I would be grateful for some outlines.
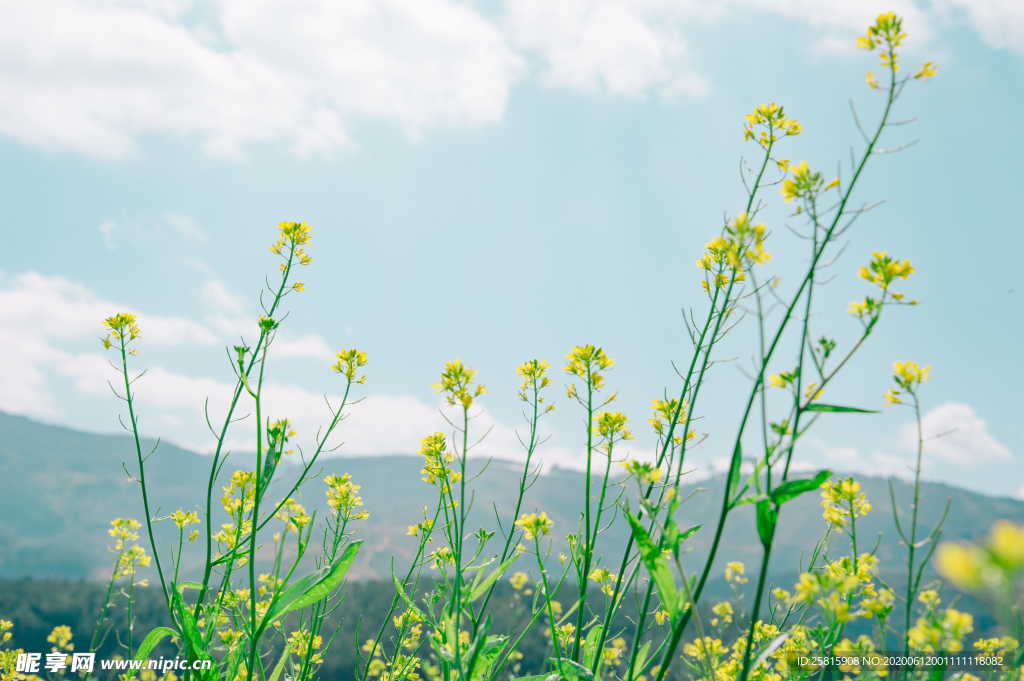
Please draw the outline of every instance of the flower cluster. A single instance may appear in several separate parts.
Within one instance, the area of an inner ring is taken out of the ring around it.
[[[306,222],[294,222],[287,221],[279,223],[279,237],[271,247],[270,251],[288,261],[294,259],[301,265],[305,266],[310,264],[312,260],[303,247],[311,243],[311,228]],[[281,270],[287,269],[287,263],[281,263]],[[304,290],[300,283],[297,288],[293,285],[296,290]]]
[[[135,340],[141,335],[141,331],[137,323],[135,315],[128,313],[119,313],[104,319],[103,324],[109,332],[100,340],[105,349],[109,349],[115,345],[124,346]]]
[[[449,484],[458,481],[462,475],[458,472],[450,468],[448,464],[452,463],[455,457],[447,448],[447,442],[444,433],[438,432],[427,436],[422,441],[419,453],[425,458],[425,463],[421,473],[423,481],[432,484],[441,483],[442,492],[448,492]]]
[[[744,132],[744,140],[756,139],[757,143],[766,149],[779,139],[779,135],[786,136],[796,135],[802,133],[802,126],[796,121],[785,117],[784,107],[775,103],[757,105],[752,113],[745,115]]]
[[[359,494],[361,486],[353,482],[349,473],[341,475],[329,475],[323,479],[327,487],[326,494],[327,502],[333,513],[344,521],[365,519],[369,517],[369,513],[364,510],[359,510],[363,505],[363,500]]]
[[[550,533],[553,523],[546,512],[522,514],[519,519],[515,521],[515,525],[522,530],[526,539],[531,540]]]
[[[807,161],[802,161],[794,166],[785,161],[779,161],[779,167],[790,175],[783,180],[780,191],[785,201],[790,202],[796,199],[812,199],[822,192],[839,186],[839,179],[836,178],[826,183],[820,172],[812,170],[808,165]]]
[[[223,487],[224,494],[220,500],[226,513],[232,516],[239,516],[253,509],[256,492],[255,488],[256,478],[255,472],[238,470],[233,473],[229,484]]]
[[[892,283],[897,279],[906,279],[916,271],[909,259],[900,261],[892,258],[884,251],[872,253],[872,259],[867,266],[861,266],[858,271],[858,276],[867,281],[876,285],[883,291],[887,291]]]
[[[659,482],[663,476],[663,470],[649,462],[643,462],[632,459],[629,459],[622,464],[628,474],[639,482],[653,484]]]
[[[1024,571],[1024,525],[1019,525],[1007,520],[1001,520],[993,525],[986,543],[982,545],[945,542],[939,546],[936,556],[937,567],[940,573],[960,588],[974,591],[989,590],[996,592],[1008,584],[1013,584]]]
[[[565,368],[567,372],[581,379],[591,388],[595,390],[600,390],[604,383],[603,371],[609,368],[614,364],[614,360],[608,357],[602,348],[590,344],[574,347],[566,356],[568,362]],[[576,394],[574,387],[570,386],[569,396],[573,398]]]
[[[269,424],[267,428],[268,450],[274,452],[285,454],[290,454],[294,451],[283,449],[289,440],[297,435],[292,427],[288,419],[281,419]]]
[[[909,645],[912,650],[924,653],[935,653],[939,652],[955,654],[963,650],[963,639],[973,631],[973,617],[968,613],[949,608],[941,612],[933,608],[929,608],[924,617],[919,618],[914,625],[907,633]]]
[[[533,359],[525,362],[516,368],[516,374],[522,379],[518,394],[519,399],[525,402],[531,402],[532,396],[536,398],[538,405],[544,403],[544,397],[540,396],[539,392],[550,385],[551,381],[547,374],[550,367],[549,363],[543,360]],[[554,405],[548,405],[545,410],[545,414],[555,409]]]
[[[588,576],[589,579],[599,586],[602,592],[607,595],[613,595],[617,575],[611,572],[606,568],[597,567],[593,569]]]
[[[666,400],[652,400],[652,415],[648,420],[653,430],[659,437],[664,436],[670,423],[678,424],[685,422],[687,413],[687,402],[680,404],[679,400],[673,398]],[[695,437],[695,433],[689,431],[686,435],[687,440]],[[677,443],[681,440],[680,436],[676,436]]]
[[[768,232],[764,223],[752,223],[750,213],[742,212],[727,223],[721,236],[717,237],[705,245],[705,253],[695,264],[706,273],[701,287],[707,292],[711,287],[722,288],[732,282],[745,281],[744,272],[750,269],[756,264],[763,264],[770,261],[772,255],[764,249],[764,242]]]
[[[918,386],[929,380],[932,367],[928,365],[922,366],[912,361],[898,361],[893,364],[893,379],[897,387],[890,388],[885,394],[885,399],[888,404],[902,404],[902,393],[914,395]]]
[[[878,15],[874,25],[868,27],[866,34],[857,38],[856,43],[857,47],[870,51],[879,50],[881,65],[895,74],[900,68],[898,61],[896,50],[908,36],[902,29],[902,19],[892,11]],[[935,64],[927,60],[914,75],[914,79],[922,79],[934,77],[937,72]],[[870,70],[866,76],[867,85],[873,89],[878,89],[878,83],[873,74]]]
[[[841,529],[846,527],[847,520],[852,520],[867,515],[873,508],[862,491],[859,483],[852,478],[847,478],[837,481],[827,481],[822,485],[821,504],[824,508],[823,517],[830,525]]]
[[[863,553],[857,559],[855,564],[851,557],[847,556],[826,564],[823,569],[802,573],[794,586],[792,595],[780,589],[776,590],[775,597],[787,600],[790,604],[817,605],[827,616],[831,622],[847,622],[856,617],[886,617],[891,610],[896,596],[887,586],[879,590],[873,581],[878,567],[878,558],[871,554]]]
[[[346,377],[349,382],[354,382],[360,384],[365,383],[366,375],[358,376],[358,370],[367,364],[367,356],[365,352],[355,349],[342,349],[336,356],[336,362],[330,366],[332,370]]]
[[[731,561],[727,563],[725,571],[725,580],[732,583],[741,584],[747,583],[748,579],[745,575],[746,572],[744,563],[737,561]]]
[[[602,438],[610,444],[621,440],[627,440],[632,439],[632,435],[627,426],[627,419],[626,415],[620,412],[603,411],[596,415],[596,424],[594,428],[594,434]]]
[[[481,384],[474,385],[473,380],[477,372],[467,367],[459,360],[454,360],[446,363],[441,375],[439,383],[433,385],[434,389],[444,395],[447,402],[450,406],[461,405],[464,409],[468,409],[476,398],[486,393],[486,387]]]
[[[322,636],[318,635],[314,635],[307,629],[292,631],[287,640],[287,648],[289,652],[301,658],[305,658],[309,654],[311,665],[320,665],[323,661],[323,655],[319,651],[323,643]]]
[[[311,517],[303,506],[298,502],[291,498],[287,498],[276,515],[279,520],[284,521],[286,530],[298,533],[307,525],[312,521]]]

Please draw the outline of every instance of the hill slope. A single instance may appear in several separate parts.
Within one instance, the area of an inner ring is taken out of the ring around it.
[[[109,571],[112,557],[107,551],[106,527],[112,517],[141,517],[137,486],[126,476],[122,461],[131,472],[135,454],[128,436],[90,434],[0,413],[0,516],[6,520],[0,527],[0,576],[102,578]],[[362,521],[359,533],[367,542],[352,575],[363,578],[388,576],[392,557],[401,562],[410,556],[414,541],[405,535],[406,527],[420,518],[423,506],[433,504],[433,488],[420,481],[418,457],[340,457],[323,459],[321,474],[349,472],[360,485],[370,519]],[[1024,502],[991,497],[941,484],[925,483],[920,517],[937,519],[948,499],[952,505],[943,536],[948,539],[976,539],[1000,517],[1024,522]],[[163,443],[146,465],[158,516],[179,508],[198,509],[208,470],[208,457]],[[774,567],[778,574],[792,574],[823,530],[817,495],[808,495],[785,506]],[[577,525],[582,475],[576,471],[556,470],[539,478],[528,493],[525,509],[545,509],[556,522],[556,534],[563,536]],[[475,482],[472,525],[494,528],[496,508],[506,523],[514,500],[517,469],[497,461],[484,468]],[[877,510],[859,523],[863,546],[870,547],[877,541],[883,567],[900,551],[889,508],[888,480],[862,477],[863,488]],[[690,497],[681,510],[681,525],[702,524],[710,527],[690,540],[690,548],[698,557],[706,551],[720,499],[721,480],[713,479],[689,486]],[[759,553],[750,506],[731,518],[724,537],[722,558],[754,563]],[[606,563],[617,562],[627,531],[619,518],[601,539]],[[322,483],[313,479],[300,496],[309,509],[324,510]],[[247,454],[234,454],[224,470],[246,467]],[[909,488],[904,482],[894,481],[897,499],[909,500]],[[171,542],[169,523],[163,523],[162,538]],[[198,556],[188,556],[186,562],[198,561]]]

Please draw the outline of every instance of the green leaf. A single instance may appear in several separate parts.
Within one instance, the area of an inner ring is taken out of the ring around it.
[[[508,637],[501,635],[487,636],[480,653],[472,677],[474,681],[489,678],[492,668],[505,648]]]
[[[737,441],[730,464],[727,480],[727,498],[730,506],[735,505],[736,494],[740,481],[740,471],[742,460],[742,447],[741,442]]]
[[[866,414],[873,413],[878,413],[878,410],[870,410],[852,407],[843,406],[820,403],[809,403],[802,411],[819,412],[857,413],[862,413]]]
[[[649,638],[644,644],[637,653],[636,660],[634,668],[638,670],[643,670],[648,657],[652,642]]]
[[[291,612],[302,609],[323,600],[343,582],[362,544],[361,539],[348,545],[340,558],[327,568],[299,579],[290,587],[284,591],[268,613],[264,622],[268,624]]]
[[[469,595],[469,602],[473,602],[486,593],[491,586],[499,579],[500,579],[510,566],[518,559],[519,555],[513,555],[496,568],[479,582],[475,579]]]
[[[654,582],[662,605],[670,614],[671,618],[675,620],[681,610],[682,604],[673,574],[665,557],[659,547],[654,544],[647,531],[636,517],[627,511],[626,516],[638,546],[639,552],[651,578]]]
[[[149,660],[152,652],[155,648],[164,638],[177,636],[178,634],[176,630],[163,626],[155,628],[148,633],[140,643],[135,656],[135,660]],[[137,670],[132,669],[127,671],[125,678],[129,679],[134,677]]]
[[[563,674],[565,681],[593,681],[594,676],[590,669],[569,658],[562,657],[557,662],[557,666]],[[558,674],[554,678],[559,679]]]
[[[401,600],[402,600],[406,603],[407,607],[418,613],[421,612],[419,608],[411,597],[407,592],[403,584],[398,580],[397,576],[393,575],[393,583],[397,593]]]
[[[757,530],[762,546],[767,547],[771,542],[773,537],[778,515],[778,508],[768,499],[762,499],[756,503],[756,520]]]
[[[599,625],[591,628],[584,642],[583,650],[584,654],[583,659],[586,666],[592,668],[596,658],[600,653],[598,646],[603,628],[603,626]]]
[[[781,505],[788,501],[809,491],[819,489],[824,482],[832,475],[832,471],[822,470],[812,478],[806,479],[796,479],[787,481],[781,484],[772,491],[770,496],[776,505]]]
[[[197,626],[190,608],[186,606],[180,593],[176,590],[172,590],[172,607],[175,611],[175,615],[181,629],[181,634],[187,657],[191,660],[204,659],[209,658],[203,638]]]
[[[277,663],[267,681],[277,681],[284,669],[286,662],[291,655],[289,647],[285,646],[281,653]]]

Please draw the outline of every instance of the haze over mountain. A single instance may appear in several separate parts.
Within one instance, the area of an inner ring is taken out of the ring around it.
[[[109,572],[113,558],[107,549],[106,527],[113,517],[141,517],[142,509],[137,486],[125,473],[134,469],[134,450],[129,436],[86,433],[0,413],[0,518],[0,577],[34,576],[103,579]],[[415,542],[404,532],[434,500],[434,489],[421,481],[419,457],[358,457],[341,455],[323,459],[316,469],[321,475],[348,472],[359,485],[370,519],[357,522],[357,533],[367,541],[352,574],[357,578],[388,577],[393,556],[399,564],[410,558]],[[1024,502],[979,494],[943,484],[924,483],[921,516],[927,526],[940,516],[948,499],[951,505],[942,538],[976,540],[999,518],[1024,522]],[[146,465],[157,517],[179,508],[200,510],[210,460],[205,456],[163,442]],[[824,528],[817,494],[809,494],[785,506],[772,570],[780,574],[793,574]],[[580,472],[556,469],[538,478],[527,494],[524,510],[546,510],[556,523],[553,535],[562,537],[576,527],[582,487]],[[477,463],[471,527],[495,528],[495,508],[504,524],[509,521],[519,471],[506,461],[488,464]],[[900,551],[891,516],[887,479],[868,477],[860,479],[876,510],[858,523],[864,551],[877,544],[883,567]],[[687,543],[696,556],[705,554],[720,501],[720,477],[685,485],[687,498],[678,515],[681,526],[707,525]],[[759,553],[750,506],[735,513],[726,529],[722,560],[739,559],[753,565]],[[598,552],[608,564],[618,561],[626,530],[619,516],[602,537]],[[322,482],[311,479],[298,497],[310,511],[326,512]],[[245,467],[248,454],[233,453],[216,488],[216,499],[231,470]],[[893,484],[899,503],[909,504],[910,487],[897,479]],[[174,536],[168,522],[158,523],[160,540],[169,546]],[[298,469],[284,467],[280,476],[291,480]],[[199,555],[186,554],[185,566],[194,565]]]

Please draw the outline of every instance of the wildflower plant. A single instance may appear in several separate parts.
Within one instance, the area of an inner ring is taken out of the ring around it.
[[[805,127],[780,103],[759,104],[741,122],[754,156],[742,166],[744,191],[696,258],[703,309],[686,315],[691,351],[677,367],[678,380],[654,399],[648,421],[657,446],[646,458],[627,450],[636,429],[608,387],[616,364],[601,345],[572,346],[564,359],[565,399],[583,415],[580,452],[584,471],[578,518],[553,518],[528,495],[537,475],[544,418],[554,409],[552,364],[532,358],[514,369],[525,426],[518,435],[524,451],[511,507],[495,508],[496,528],[470,527],[474,474],[470,453],[484,436],[474,424],[488,395],[475,370],[458,359],[444,364],[434,387],[446,405],[447,431],[422,434],[419,473],[434,500],[406,522],[411,561],[394,567],[392,596],[378,623],[355,647],[358,681],[661,681],[684,678],[712,681],[926,678],[917,672],[858,662],[818,666],[797,661],[812,656],[862,657],[887,649],[894,636],[905,653],[1003,653],[1021,663],[1019,595],[1024,566],[1024,529],[1001,522],[983,545],[937,544],[942,520],[925,533],[918,512],[924,448],[920,396],[931,367],[897,361],[884,403],[914,410],[919,443],[909,513],[891,496],[894,521],[906,552],[906,580],[893,586],[883,581],[876,552],[858,534],[858,521],[875,510],[858,481],[798,466],[804,437],[821,418],[866,418],[876,410],[833,402],[834,383],[894,308],[917,304],[903,293],[916,269],[910,261],[878,250],[846,275],[870,290],[847,307],[850,328],[816,329],[823,273],[837,258],[842,237],[869,213],[854,197],[868,166],[889,149],[880,146],[907,85],[936,75],[932,62],[901,76],[901,48],[908,38],[899,15],[879,15],[856,45],[878,55],[881,71],[866,73],[867,87],[881,97],[875,124],[866,130],[854,116],[864,143],[847,172],[827,173],[809,161],[786,159],[786,144]],[[120,597],[130,606],[147,569],[166,606],[168,624],[138,638],[131,629],[123,640],[126,654],[142,658],[168,641],[187,659],[213,661],[207,672],[190,672],[195,680],[253,681],[316,679],[335,640],[329,623],[340,616],[338,591],[360,547],[359,524],[369,516],[358,482],[346,473],[322,478],[325,512],[318,515],[296,500],[365,379],[366,353],[342,348],[330,367],[342,386],[325,425],[307,448],[285,415],[266,413],[266,375],[288,297],[306,289],[296,274],[311,263],[312,228],[302,222],[285,222],[271,248],[280,269],[249,338],[227,352],[235,383],[223,420],[210,426],[215,441],[205,493],[197,505],[157,518],[139,428],[133,386],[141,377],[132,366],[144,333],[134,315],[122,312],[104,320],[103,346],[113,352],[136,454],[133,474],[142,499],[142,522],[120,518],[112,524],[113,574],[90,647],[97,650],[111,630],[109,611]],[[727,335],[743,323],[753,338],[747,388],[740,392],[736,428],[726,443],[726,463],[713,522],[705,527],[685,524],[688,460],[712,436],[694,430],[709,397],[708,383]],[[785,588],[767,583],[788,502],[811,493],[821,496],[822,534],[795,582]],[[1008,635],[969,640],[975,626],[969,614],[943,604],[941,585],[924,582],[933,554],[939,571],[958,588],[998,601]],[[773,251],[785,250],[784,231],[770,225],[766,204],[773,195],[788,212],[803,240],[805,266],[787,289],[768,270]],[[751,512],[761,555],[749,566],[724,554],[723,537],[742,509]],[[503,583],[528,615],[514,630],[498,631],[492,616]],[[240,469],[226,470],[228,434],[247,427],[255,452]],[[204,556],[199,575],[184,575],[182,555],[192,545]],[[153,523],[172,524],[177,541],[168,548],[157,543]],[[723,576],[734,596],[709,602],[709,582]],[[611,545],[606,530],[621,519],[630,529],[623,546]],[[544,643],[540,658],[524,658],[524,642],[532,633]],[[0,656],[8,660],[11,623],[0,619]],[[708,552],[694,556],[690,539],[699,533],[708,537]],[[71,632],[53,631],[54,647],[70,650]],[[990,678],[1009,681],[1013,672],[993,668]],[[241,410],[252,410],[254,420],[239,426]]]

